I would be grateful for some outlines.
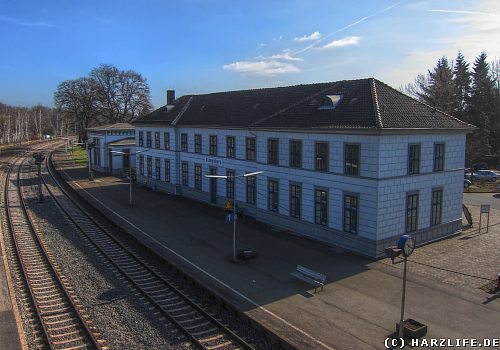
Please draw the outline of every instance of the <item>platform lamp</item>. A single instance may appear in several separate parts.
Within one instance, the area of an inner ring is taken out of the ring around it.
[[[237,218],[236,207],[236,178],[256,176],[263,173],[263,171],[258,171],[245,174],[231,176],[223,175],[214,175],[208,174],[204,176],[207,178],[214,178],[216,179],[220,178],[226,179],[232,179],[233,183],[233,201],[232,205],[233,215],[233,262],[237,262],[236,251],[236,222]]]
[[[132,197],[132,176],[131,167],[129,164],[129,202],[129,206],[133,206]],[[119,151],[110,151],[110,153],[118,155],[132,155],[130,154],[136,155],[144,152],[147,150],[141,150],[131,153],[130,153]],[[131,161],[128,163],[131,164]]]
[[[402,339],[404,334],[404,318],[405,300],[406,288],[407,266],[407,258],[411,255],[415,248],[415,242],[413,238],[409,235],[406,234],[401,236],[398,242],[397,246],[392,246],[385,249],[386,256],[391,258],[393,264],[397,264],[402,262],[404,264],[403,271],[403,280],[402,291],[401,310],[398,331],[398,335],[399,339]],[[403,259],[395,260],[402,254]]]

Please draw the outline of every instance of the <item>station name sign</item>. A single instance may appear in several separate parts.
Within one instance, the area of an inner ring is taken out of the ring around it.
[[[218,158],[209,157],[205,157],[205,163],[213,165],[222,165],[222,160]]]

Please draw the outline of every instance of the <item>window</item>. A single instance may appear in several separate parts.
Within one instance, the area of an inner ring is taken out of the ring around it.
[[[170,136],[169,132],[164,132],[164,148],[165,150],[169,150],[170,148]]]
[[[418,226],[418,203],[419,199],[418,197],[418,193],[407,194],[407,202],[406,225],[406,232],[412,232],[417,230]]]
[[[155,158],[155,178],[156,180],[160,180],[161,176],[160,174],[161,172],[161,162],[160,158]]]
[[[358,196],[354,195],[346,194],[344,196],[344,231],[355,234],[358,233]]]
[[[147,156],[147,177],[152,178],[152,158],[151,156]]]
[[[437,189],[432,191],[432,204],[431,221],[431,225],[433,226],[441,224],[442,216],[442,208],[443,194],[443,190],[441,189]]]
[[[342,93],[338,95],[325,95],[322,100],[318,109],[322,110],[325,109],[332,110],[341,102],[343,98],[343,97]]]
[[[419,174],[420,172],[420,144],[411,144],[410,146],[409,144],[408,157],[408,174],[410,175]]]
[[[355,144],[345,144],[344,148],[345,162],[345,166],[344,173],[347,175],[355,175],[355,176],[359,175],[359,166],[360,150],[360,146]]]
[[[210,141],[209,148],[209,154],[212,155],[217,156],[217,136],[215,135],[210,135],[209,140]]]
[[[202,188],[201,174],[202,170],[202,166],[199,164],[195,164],[194,169],[195,175],[194,173],[195,189],[201,190]]]
[[[156,149],[160,149],[160,134],[159,132],[155,132],[154,134],[155,142],[155,147]]]
[[[235,182],[235,171],[233,170],[227,170],[226,173],[227,178],[226,179],[226,196],[228,199],[232,199],[234,198]]]
[[[139,142],[139,146],[141,146],[142,148],[143,144],[143,131],[139,131],[138,138]]]
[[[246,159],[249,160],[255,161],[256,157],[256,139],[254,138],[246,138]]]
[[[147,148],[151,148],[151,133],[152,132],[148,131],[146,133],[146,146]]]
[[[301,185],[299,184],[291,184],[290,187],[290,216],[294,218],[300,218],[301,216]]]
[[[255,204],[256,202],[256,177],[254,176],[250,176],[246,177],[246,200],[248,204]]]
[[[201,134],[195,134],[194,137],[194,152],[197,153],[201,153],[202,151],[202,138]]]
[[[144,175],[144,157],[143,155],[139,155],[139,173],[140,175]]]
[[[165,162],[165,179],[164,177],[165,182],[169,182],[171,181],[170,174],[170,161],[169,159],[165,159],[164,164]]]
[[[328,165],[329,151],[328,146],[329,146],[327,142],[316,142],[315,147],[315,169],[319,171],[328,171]]]
[[[316,224],[325,225],[325,227],[328,223],[328,193],[326,190],[320,189],[316,189],[315,192],[315,222]]]
[[[186,133],[182,133],[181,136],[181,151],[184,152],[188,152],[188,143],[187,138],[188,138]]]
[[[277,139],[268,139],[268,164],[272,164],[277,165],[279,164],[279,140]]]
[[[268,181],[268,209],[269,211],[278,212],[279,210],[279,184],[278,180],[270,179]]]
[[[189,184],[189,173],[188,162],[182,162],[182,185],[184,186],[188,186]]]
[[[301,168],[302,166],[302,141],[290,141],[290,167]]]
[[[445,144],[441,143],[438,143],[434,144],[434,171],[443,171],[444,169],[445,146]]]
[[[233,136],[227,136],[226,139],[226,154],[228,158],[235,158],[235,137]]]

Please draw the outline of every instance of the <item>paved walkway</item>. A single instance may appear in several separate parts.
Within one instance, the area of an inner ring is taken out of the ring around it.
[[[500,210],[490,209],[490,227],[486,233],[486,214],[483,214],[483,219],[481,232],[479,232],[479,206],[467,205],[473,217],[473,227],[463,231],[460,235],[418,248],[412,255],[410,260],[416,263],[409,264],[409,271],[453,285],[461,289],[476,289],[476,291],[490,282],[500,270]],[[391,264],[390,260],[386,259],[384,263]],[[467,222],[464,217],[463,223]]]
[[[399,316],[401,292],[401,274],[398,267],[383,262],[376,262],[346,253],[342,254],[315,242],[273,231],[266,226],[249,219],[238,220],[238,247],[255,249],[260,256],[245,263],[235,264],[231,262],[232,226],[225,223],[224,212],[212,206],[142,188],[134,188],[134,207],[128,207],[128,183],[114,177],[98,176],[95,182],[88,182],[85,169],[67,168],[66,173],[73,180],[69,182],[85,197],[113,220],[133,234],[139,237],[154,250],[245,312],[301,349],[384,349],[384,339],[393,332]],[[408,282],[406,315],[429,326],[428,338],[491,338],[500,336],[500,299],[487,298],[487,294],[473,286],[457,288],[453,275],[435,269],[429,270],[412,266]],[[466,245],[485,240],[483,235],[475,238],[446,240],[418,249],[412,259],[455,269],[469,268],[467,261],[472,262],[476,267],[468,272],[488,277],[491,271],[489,259],[482,260],[470,255]],[[322,292],[316,294],[306,285],[294,280],[289,274],[298,263],[327,274],[328,283]],[[500,248],[500,240],[492,240],[484,244],[494,250]],[[452,263],[453,259],[464,262],[463,266]],[[457,241],[464,246],[453,251]],[[498,230],[500,225],[496,225],[490,232]],[[448,257],[450,261],[445,263],[443,257]],[[440,280],[448,277],[447,284]],[[440,251],[441,257],[433,256]]]

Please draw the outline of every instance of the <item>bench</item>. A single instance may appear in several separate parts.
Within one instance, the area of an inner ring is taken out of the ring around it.
[[[316,293],[318,287],[321,287],[321,292],[323,289],[323,287],[326,281],[326,275],[313,271],[301,265],[297,265],[296,270],[290,273],[293,276],[297,278],[314,286],[315,288],[314,293]]]

